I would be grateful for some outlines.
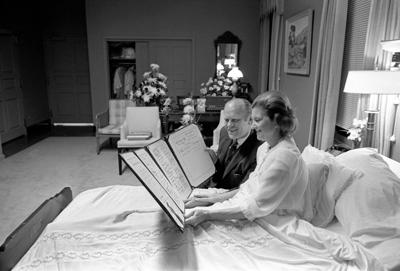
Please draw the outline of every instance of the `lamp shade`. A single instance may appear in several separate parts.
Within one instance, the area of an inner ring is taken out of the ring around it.
[[[238,67],[233,67],[229,72],[227,76],[233,79],[234,80],[236,80],[243,77],[243,73],[240,71]]]
[[[344,92],[350,93],[369,94],[400,94],[400,71],[350,71],[349,70],[344,89]]]
[[[381,45],[383,50],[391,52],[400,52],[400,39],[395,39],[397,40],[385,40],[380,42]]]

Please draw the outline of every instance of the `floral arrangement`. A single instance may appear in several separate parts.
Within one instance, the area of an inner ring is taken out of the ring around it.
[[[355,118],[354,120],[353,118],[353,123],[352,127],[348,129],[349,134],[347,138],[353,142],[355,148],[359,147],[362,141],[366,135],[366,129],[367,119],[360,120]]]
[[[137,104],[144,104],[145,106],[156,105],[160,107],[170,106],[171,100],[168,102],[167,91],[167,77],[158,71],[160,67],[158,64],[150,64],[151,71],[143,73],[143,81],[139,85],[136,90],[131,92],[129,96],[131,100],[136,101]]]
[[[203,96],[232,96],[233,82],[230,78],[226,77],[224,73],[220,75],[213,78],[211,76],[206,83],[201,83],[200,94]]]
[[[196,111],[194,105],[194,101],[192,98],[188,97],[183,100],[182,103],[184,107],[183,110],[183,115],[180,122],[184,126],[194,123],[195,124],[197,123],[196,116]]]

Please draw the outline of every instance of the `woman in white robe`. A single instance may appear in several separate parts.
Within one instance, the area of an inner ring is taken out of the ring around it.
[[[257,133],[257,138],[266,142],[259,147],[257,154],[257,165],[247,181],[240,186],[237,190],[211,194],[207,196],[201,195],[193,197],[186,202],[186,207],[188,211],[185,215],[186,223],[194,226],[206,220],[246,219],[251,220],[265,217],[271,214],[281,215],[286,214],[293,214],[304,217],[305,195],[307,189],[308,173],[300,152],[295,143],[292,135],[295,130],[297,121],[288,99],[279,92],[267,92],[257,97],[252,106],[253,127]],[[211,204],[211,206],[203,207]]]

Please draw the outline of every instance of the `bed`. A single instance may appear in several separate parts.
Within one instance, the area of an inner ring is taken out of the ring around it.
[[[144,187],[114,185],[88,190],[79,194],[69,203],[68,189],[48,200],[25,221],[6,241],[0,249],[0,270],[101,270],[400,270],[400,163],[377,154],[374,150],[365,148],[349,151],[336,157],[307,145],[302,155],[309,169],[311,194],[314,216],[309,222],[289,216],[271,215],[270,223],[264,223],[236,220],[221,222],[209,221],[195,227],[187,227],[183,234],[163,212]],[[45,214],[50,223],[49,213],[56,218],[43,229],[35,226]]]

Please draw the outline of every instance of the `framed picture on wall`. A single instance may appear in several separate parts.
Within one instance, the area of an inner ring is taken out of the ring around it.
[[[310,71],[310,67],[312,31],[313,14],[313,10],[308,9],[291,17],[286,20],[284,43],[285,41],[284,52],[284,72],[286,73],[304,75],[309,75]]]

